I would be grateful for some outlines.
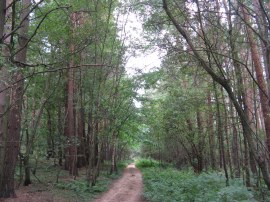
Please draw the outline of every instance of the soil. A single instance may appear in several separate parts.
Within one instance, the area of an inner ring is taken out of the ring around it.
[[[16,198],[0,199],[1,202],[44,202],[52,202],[53,200],[53,195],[49,192],[48,192],[46,187],[44,186],[31,185],[27,186],[21,186],[19,189],[15,190],[16,194]]]
[[[142,195],[143,189],[142,175],[140,171],[135,167],[134,163],[131,163],[124,171],[123,176],[112,184],[108,192],[105,193],[100,196],[101,197],[97,199],[93,202],[144,202]]]
[[[143,187],[142,179],[142,175],[140,171],[136,168],[134,164],[130,164],[124,171],[122,177],[114,182],[113,182],[108,191],[100,195],[94,202],[145,202],[142,197]],[[16,190],[16,198],[0,199],[0,202],[70,202],[75,200],[70,200],[66,198],[59,196],[55,197],[52,193],[48,186],[34,184],[36,185],[30,185],[26,187],[22,186]]]

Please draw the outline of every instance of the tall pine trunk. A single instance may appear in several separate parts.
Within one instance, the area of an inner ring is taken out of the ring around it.
[[[66,119],[66,134],[68,139],[68,143],[66,157],[66,167],[69,171],[69,174],[74,177],[78,175],[77,162],[77,148],[76,141],[77,143],[75,128],[75,124],[74,103],[74,95],[75,81],[74,64],[75,66],[74,57],[75,52],[74,35],[76,23],[76,17],[77,19],[76,13],[72,13],[70,18],[72,26],[72,40],[70,46],[70,51],[71,55],[69,63],[67,82],[67,105],[66,114],[67,118]]]
[[[1,123],[1,130],[0,139],[2,139],[5,145],[3,145],[3,150],[1,151],[0,164],[1,169],[0,180],[0,197],[9,197],[14,195],[14,175],[17,158],[19,153],[21,124],[21,116],[23,97],[24,85],[24,81],[22,72],[20,68],[22,64],[26,62],[27,47],[28,41],[28,36],[27,36],[29,24],[29,20],[28,18],[31,2],[30,0],[22,0],[22,8],[20,11],[20,15],[21,25],[19,29],[18,42],[18,49],[16,52],[15,58],[18,65],[18,69],[11,73],[12,82],[10,90],[6,91],[5,89],[3,92],[3,87],[6,87],[5,84],[1,85],[1,91],[0,95],[1,105],[1,112],[2,116],[0,121]],[[6,11],[7,23],[5,33],[8,35],[12,28],[11,21],[11,13],[15,11],[15,2],[7,1],[5,5],[9,7]],[[5,69],[5,67],[1,67],[1,72],[3,81],[6,81],[7,77],[9,76]],[[7,58],[10,56],[9,50],[5,47],[3,51],[4,56]],[[11,36],[10,36],[5,39],[5,43],[8,44],[12,41]],[[9,97],[9,102],[6,102],[8,97]],[[13,4],[11,7],[11,2]],[[2,6],[4,5],[2,2]],[[2,27],[1,30],[2,33]]]
[[[212,107],[211,94],[209,90],[207,101],[209,110],[208,111],[208,131],[209,137],[208,135],[209,147],[210,159],[211,167],[214,171],[216,168],[216,163],[215,146],[216,148],[215,143],[214,127],[213,116],[213,111]]]
[[[218,98],[218,94],[216,86],[216,83],[214,83],[215,96],[216,102],[216,108],[217,124],[217,129],[219,140],[220,156],[221,154],[220,160],[221,158],[223,168],[225,173],[226,181],[226,185],[229,186],[229,179],[226,160],[225,154],[224,137],[223,129],[223,125],[222,121],[221,116],[220,102]]]
[[[268,97],[267,90],[263,73],[263,68],[261,64],[260,59],[258,52],[257,46],[255,42],[253,33],[252,29],[248,26],[246,26],[247,37],[249,42],[251,53],[252,60],[254,64],[256,75],[257,80],[259,89],[259,93],[262,110],[266,135],[266,142],[268,150],[268,153],[270,150],[270,114],[269,101]],[[250,22],[248,14],[245,8],[242,5],[242,11],[244,19],[247,24],[250,24]]]

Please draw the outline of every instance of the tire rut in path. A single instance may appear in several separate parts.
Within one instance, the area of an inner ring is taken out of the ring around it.
[[[105,193],[101,195],[98,199],[94,200],[94,202],[144,202],[143,198],[142,197],[143,188],[142,175],[139,169],[136,168],[134,163],[131,164],[126,167],[125,171],[124,169],[123,176],[111,185],[109,190]]]

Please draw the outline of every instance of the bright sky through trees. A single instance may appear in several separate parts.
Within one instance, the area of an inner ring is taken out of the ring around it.
[[[120,27],[120,36],[123,36],[123,32],[125,36],[124,44],[129,48],[126,54],[127,61],[125,65],[126,72],[130,76],[132,76],[149,72],[154,71],[160,67],[163,54],[164,55],[161,51],[156,49],[153,47],[149,49],[145,50],[143,46],[146,46],[149,42],[142,37],[144,35],[143,24],[142,20],[134,13],[130,12],[122,15],[120,19],[122,30]],[[146,94],[143,88],[139,88],[136,92],[140,95]],[[141,107],[141,103],[134,99],[135,107]]]
[[[145,73],[160,67],[162,54],[158,51],[154,49],[149,50],[145,51],[142,46],[147,44],[148,42],[142,37],[144,32],[142,24],[144,23],[138,18],[138,16],[134,13],[124,14],[124,18],[126,18],[125,31],[126,37],[125,44],[130,47],[128,48],[130,49],[127,53],[127,57],[126,70],[128,74],[132,76],[133,75],[139,73]],[[132,45],[133,43],[133,46],[129,46]]]

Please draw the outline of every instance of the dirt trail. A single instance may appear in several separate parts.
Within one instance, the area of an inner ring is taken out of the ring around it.
[[[112,184],[108,192],[102,194],[100,198],[97,199],[93,202],[144,202],[143,198],[142,197],[143,188],[142,175],[140,171],[135,166],[133,162],[132,164],[128,165],[126,169],[125,169],[122,177]]]

